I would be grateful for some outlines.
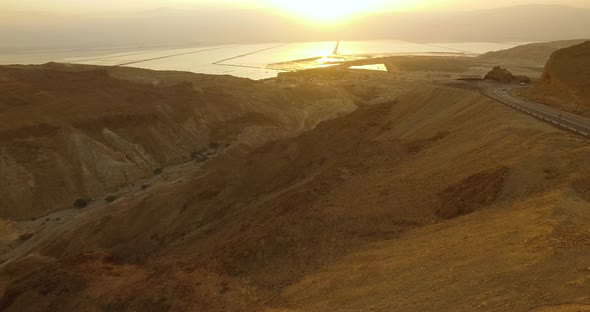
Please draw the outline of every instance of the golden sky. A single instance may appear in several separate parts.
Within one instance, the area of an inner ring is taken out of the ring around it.
[[[460,11],[502,7],[532,3],[539,4],[554,4],[569,5],[581,7],[590,7],[590,0],[434,0],[82,0],[0,0],[0,12],[5,13],[13,11],[26,11],[49,12],[68,14],[104,14],[156,9],[161,8],[186,8],[197,7],[201,5],[210,5],[239,8],[263,8],[305,19],[325,21],[332,21],[369,12],[398,11]]]
[[[0,52],[52,48],[92,48],[110,46],[183,44],[196,42],[213,43],[296,42],[300,41],[367,40],[393,39],[430,41],[437,40],[458,41],[510,41],[521,42],[589,38],[588,12],[580,12],[576,7],[590,8],[590,0],[0,0]],[[496,11],[472,13],[469,11],[516,6],[526,4],[547,4],[568,5],[575,8],[534,6]],[[394,11],[414,11],[423,13],[374,16],[366,16],[370,13],[387,13]],[[498,23],[498,12],[506,12],[506,19]],[[522,27],[523,21],[535,22],[534,27]],[[477,30],[462,25],[480,24]],[[547,15],[555,15],[547,25]],[[252,11],[238,9],[262,9]],[[465,13],[443,13],[465,11]]]
[[[78,11],[148,9],[167,7],[182,7],[204,5],[227,5],[243,7],[293,9],[300,11],[313,12],[313,10],[329,8],[346,11],[351,9],[360,10],[415,10],[444,9],[453,10],[490,8],[526,4],[553,4],[570,5],[584,7],[590,7],[590,1],[586,0],[478,0],[342,0],[123,0],[7,0],[1,0],[0,9],[5,10],[65,11]]]

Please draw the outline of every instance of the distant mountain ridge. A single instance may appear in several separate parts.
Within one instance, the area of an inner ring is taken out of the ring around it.
[[[550,57],[555,51],[577,45],[587,41],[586,39],[580,39],[576,40],[566,40],[547,42],[536,43],[524,45],[509,49],[493,52],[486,53],[479,56],[479,58],[485,61],[501,64],[516,64],[520,65],[544,67]]]
[[[375,14],[356,19],[340,26],[324,27],[304,24],[300,21],[268,11],[258,10],[211,8],[192,10],[160,9],[133,15],[108,18],[90,18],[57,16],[53,19],[45,13],[41,19],[33,13],[23,13],[18,22],[7,18],[0,12],[0,52],[37,48],[83,48],[113,46],[179,44],[198,42],[215,43],[295,42],[300,41],[397,39],[413,41],[435,42],[448,41],[474,41],[529,42],[590,38],[590,9],[577,8],[559,5],[526,5],[496,9],[450,13],[434,12],[413,12]]]
[[[372,22],[366,25],[373,27],[378,24],[384,29],[388,25],[387,21],[395,17],[399,22],[389,22],[390,26],[399,26],[396,30],[390,29],[381,35],[409,40],[476,41],[505,41],[526,42],[564,40],[590,37],[590,9],[578,8],[560,5],[524,5],[497,9],[462,12],[425,14],[417,13],[410,15],[399,14],[393,15],[389,14],[381,16],[381,21],[376,17],[371,17]]]

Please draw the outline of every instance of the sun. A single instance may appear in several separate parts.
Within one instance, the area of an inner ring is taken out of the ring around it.
[[[387,0],[355,0],[351,1],[347,0],[269,0],[273,5],[279,9],[315,22],[328,23],[340,22],[345,20],[379,8],[387,2]]]

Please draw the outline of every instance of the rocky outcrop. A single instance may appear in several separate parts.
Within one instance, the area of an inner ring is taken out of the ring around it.
[[[515,76],[508,70],[499,66],[495,66],[485,77],[484,80],[490,80],[502,83],[530,83],[530,78],[523,76]]]
[[[581,44],[557,51],[550,58],[544,70],[542,77],[537,81],[533,87],[527,90],[523,91],[523,95],[533,98],[533,99],[558,108],[585,116],[590,116],[590,40]]]

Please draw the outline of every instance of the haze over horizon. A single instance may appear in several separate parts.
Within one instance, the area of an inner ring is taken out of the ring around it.
[[[537,1],[534,5],[526,0],[474,1],[456,0],[411,0],[389,1],[384,0],[354,1],[316,1],[254,0],[241,1],[179,0],[170,1],[152,0],[123,3],[114,0],[87,2],[67,0],[34,0],[16,1],[11,0],[0,3],[0,52],[10,52],[41,49],[79,49],[118,46],[150,46],[157,45],[277,42],[341,40],[369,40],[392,39],[423,41],[539,41],[590,38],[590,2],[581,0],[557,1]]]
[[[243,8],[258,9],[273,9],[290,13],[295,13],[303,11],[302,6],[307,6],[307,12],[328,7],[337,11],[341,8],[348,8],[355,9],[348,13],[406,11],[463,11],[489,9],[521,5],[544,4],[564,5],[583,8],[590,8],[590,2],[583,0],[539,0],[532,2],[528,0],[506,0],[490,1],[448,0],[370,0],[359,3],[359,1],[336,1],[332,0],[316,1],[299,1],[294,5],[293,1],[283,0],[158,0],[146,0],[122,3],[121,1],[112,0],[79,2],[70,0],[7,0],[0,4],[0,11],[7,13],[23,11],[42,12],[50,12],[66,14],[93,13],[108,13],[150,10],[164,8],[191,9],[207,6],[212,6],[229,9]]]

